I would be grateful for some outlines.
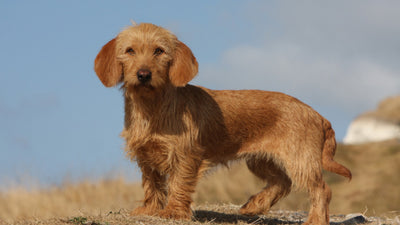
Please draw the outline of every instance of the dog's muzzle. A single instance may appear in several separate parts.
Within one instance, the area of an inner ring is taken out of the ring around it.
[[[140,69],[139,71],[138,69],[137,75],[137,79],[143,84],[144,84],[150,81],[151,79],[152,74],[150,70],[144,69]]]

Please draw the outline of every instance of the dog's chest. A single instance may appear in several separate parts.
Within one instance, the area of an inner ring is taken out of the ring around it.
[[[162,136],[152,134],[151,132],[144,132],[148,129],[143,129],[139,130],[132,127],[131,129],[124,130],[121,135],[125,138],[126,142],[126,151],[129,156],[140,164],[145,165],[149,167],[153,170],[158,171],[162,173],[168,173],[173,163],[175,157],[175,153],[173,150],[174,143],[171,143],[171,138],[167,138]]]

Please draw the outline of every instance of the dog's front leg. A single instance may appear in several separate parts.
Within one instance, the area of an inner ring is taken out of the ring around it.
[[[192,212],[190,206],[192,202],[192,198],[191,196],[195,189],[198,180],[200,176],[200,168],[203,161],[198,157],[193,157],[193,155],[185,155],[185,157],[177,160],[173,167],[174,167],[170,174],[168,181],[168,202],[166,207],[157,214],[163,218],[188,220],[192,217]]]
[[[156,215],[160,210],[164,208],[166,200],[167,193],[166,182],[166,175],[163,175],[156,171],[145,165],[141,165],[141,163],[139,163],[142,173],[142,184],[145,194],[143,202],[143,206],[137,208],[131,212],[131,215]]]

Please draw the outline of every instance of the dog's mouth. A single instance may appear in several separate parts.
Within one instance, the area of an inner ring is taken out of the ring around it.
[[[126,80],[124,83],[124,87],[133,90],[131,91],[140,92],[146,93],[147,92],[152,92],[156,90],[156,87],[150,81],[148,82],[139,82],[136,80]]]
[[[136,83],[138,84],[134,85],[135,88],[139,89],[148,90],[146,91],[151,91],[155,90],[155,87],[150,84],[152,83],[148,82],[144,83],[140,82],[141,83]]]

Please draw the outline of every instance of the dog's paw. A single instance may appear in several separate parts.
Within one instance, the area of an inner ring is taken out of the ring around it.
[[[253,216],[261,214],[263,214],[263,210],[259,208],[251,202],[248,202],[240,208],[239,213],[243,215],[249,216]]]
[[[160,217],[166,219],[184,220],[190,220],[192,215],[192,214],[191,210],[176,210],[164,209],[162,210],[161,210],[156,214]]]
[[[152,216],[156,215],[159,210],[148,207],[142,206],[140,207],[139,207],[133,210],[130,214],[131,216],[135,216],[144,215]]]

